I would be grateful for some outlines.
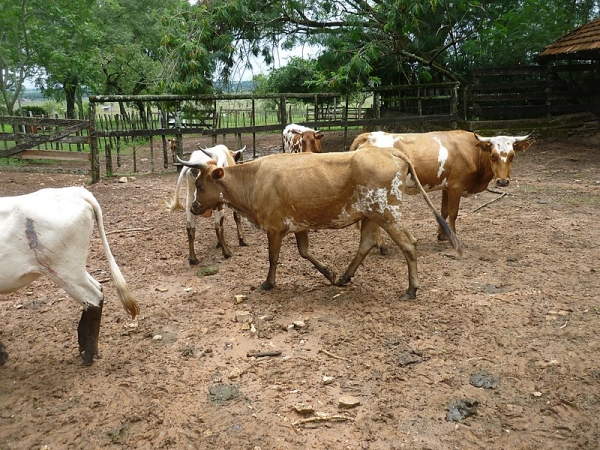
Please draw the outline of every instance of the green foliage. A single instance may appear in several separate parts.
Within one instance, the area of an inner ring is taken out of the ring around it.
[[[28,106],[23,106],[18,110],[14,113],[19,116],[33,116],[41,116],[48,117],[48,111],[44,107],[35,105],[26,105]]]
[[[307,44],[319,48],[318,56],[307,60],[292,57],[286,66],[272,69],[267,75],[255,77],[254,92],[306,92],[337,91],[349,94],[371,86],[455,80],[465,80],[473,67],[530,64],[543,48],[568,31],[600,15],[600,0],[459,0],[450,2],[438,0],[380,0],[373,2],[338,0],[277,0],[266,3],[262,0],[201,0],[193,4],[186,0],[0,0],[0,93],[7,112],[12,112],[27,77],[37,76],[37,83],[46,97],[66,102],[68,117],[83,112],[82,98],[87,94],[199,94],[229,90],[233,71],[251,65],[251,57],[272,65],[279,50]]]

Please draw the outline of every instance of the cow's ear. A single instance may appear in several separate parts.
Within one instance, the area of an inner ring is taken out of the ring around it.
[[[223,178],[224,174],[224,172],[223,168],[219,167],[213,170],[211,175],[213,179],[218,179]]]
[[[317,133],[319,134],[315,134],[315,139],[322,139],[324,135],[323,133]]]
[[[528,149],[531,145],[531,143],[529,140],[525,140],[523,141],[519,141],[513,144],[513,147],[515,151],[524,151]]]
[[[491,143],[487,142],[479,141],[476,145],[476,147],[480,149],[481,151],[491,153],[493,146]]]

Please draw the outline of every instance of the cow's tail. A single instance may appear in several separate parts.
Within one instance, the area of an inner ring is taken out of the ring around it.
[[[401,159],[407,163],[408,167],[408,171],[412,176],[419,191],[434,214],[439,225],[443,232],[449,239],[453,247],[460,256],[463,252],[463,247],[461,242],[441,215],[436,209],[427,193],[421,184],[411,160],[405,153],[397,149],[394,149],[393,155]]]
[[[117,290],[119,298],[125,310],[134,318],[139,314],[140,310],[139,306],[131,294],[128,288],[124,277],[118,266],[110,249],[104,229],[102,211],[100,205],[91,192],[87,191],[87,195],[83,198],[92,206],[94,213],[99,233],[103,246],[109,265],[113,281]]]
[[[179,194],[181,185],[186,175],[190,169],[187,167],[183,167],[179,175],[176,185],[175,191],[170,201],[165,201],[166,206],[168,211],[173,212],[179,210],[183,210],[185,209],[181,203]]]

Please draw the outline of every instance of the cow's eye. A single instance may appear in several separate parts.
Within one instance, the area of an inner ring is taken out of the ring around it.
[[[491,161],[495,162],[498,161],[498,155],[494,154],[491,154]]]

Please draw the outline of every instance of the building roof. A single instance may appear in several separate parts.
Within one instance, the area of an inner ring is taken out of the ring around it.
[[[561,57],[568,58],[582,54],[587,58],[591,54],[596,54],[600,59],[600,18],[588,23],[568,33],[553,43],[547,46],[544,51],[540,53],[539,57]]]

